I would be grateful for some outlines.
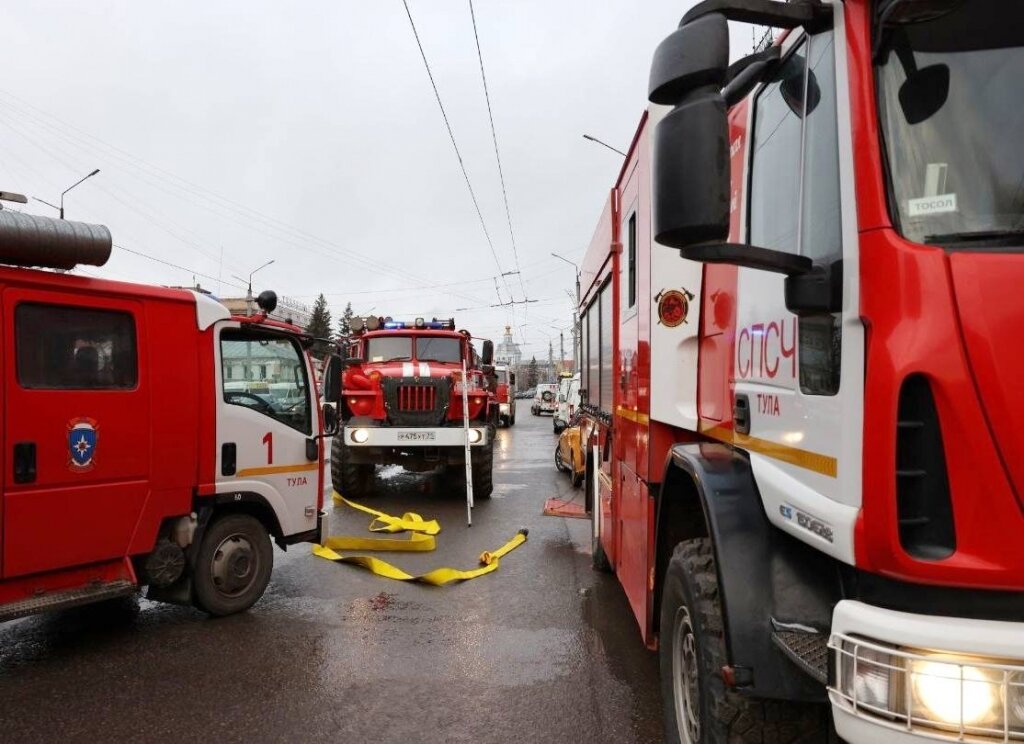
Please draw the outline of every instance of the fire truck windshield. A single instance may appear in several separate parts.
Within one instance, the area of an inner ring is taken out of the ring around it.
[[[877,74],[880,117],[887,158],[893,215],[902,234],[909,240],[964,249],[1024,246],[1024,78],[1024,6],[992,0],[973,0],[961,3],[940,3],[952,11],[933,12],[930,20],[883,25],[879,31]],[[893,2],[897,12],[904,6]]]
[[[432,361],[442,363],[459,363],[461,359],[461,343],[459,339],[450,337],[441,337],[421,336],[416,339],[416,358],[420,361]]]
[[[367,339],[366,361],[370,362],[407,361],[412,361],[412,338],[408,336],[389,336],[375,337]]]

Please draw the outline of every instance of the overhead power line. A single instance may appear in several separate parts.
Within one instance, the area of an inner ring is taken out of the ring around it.
[[[481,48],[474,11],[473,0],[469,0],[469,6],[484,92],[489,119],[497,165],[509,230],[516,270],[519,275],[519,281],[524,298],[526,298],[526,292],[521,273],[517,248],[502,165],[485,71]]]
[[[503,270],[480,208],[479,203],[469,177],[460,151],[457,145],[453,130],[446,112],[410,10],[407,0],[402,0],[432,88],[452,144],[458,162],[487,242],[500,274]],[[508,289],[506,280],[506,289]]]

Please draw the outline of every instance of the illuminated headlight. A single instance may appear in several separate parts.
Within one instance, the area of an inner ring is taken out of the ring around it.
[[[482,430],[473,428],[469,430],[468,436],[470,444],[475,444],[481,442],[483,435]]]
[[[830,689],[832,700],[850,713],[907,731],[927,732],[930,737],[956,740],[963,734],[1000,740],[1024,738],[1024,667],[1022,663],[938,653],[885,645],[855,637],[834,635],[829,644],[834,656],[836,686]]]
[[[352,441],[358,444],[363,444],[369,439],[369,431],[364,428],[356,428],[351,433],[351,437]]]
[[[510,410],[510,404],[506,403],[499,404],[499,409],[500,413],[507,414]]]

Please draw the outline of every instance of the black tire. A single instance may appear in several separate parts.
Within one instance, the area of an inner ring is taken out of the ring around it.
[[[734,744],[771,742],[779,744],[822,742],[827,740],[827,711],[825,706],[748,698],[727,687],[720,672],[728,662],[719,597],[717,574],[711,540],[702,538],[683,542],[677,545],[668,565],[662,589],[659,654],[666,740],[670,744]],[[690,722],[685,728],[679,725],[680,716]]]
[[[560,444],[556,442],[554,453],[554,461],[556,469],[560,472],[568,472],[569,468],[564,461],[561,455]]]
[[[193,600],[196,607],[214,616],[226,616],[247,610],[261,598],[269,582],[273,566],[273,550],[267,530],[259,520],[247,514],[229,514],[212,522],[204,531],[193,573]]]
[[[490,499],[493,491],[493,447],[495,432],[491,427],[488,432],[488,442],[485,446],[472,448],[471,467],[474,500],[485,500]]]
[[[603,573],[613,573],[613,568],[601,543],[599,536],[594,535],[592,530],[592,568]],[[593,521],[594,515],[592,512],[591,518]]]
[[[514,413],[509,417],[508,421],[508,425],[510,426],[514,426],[515,424],[515,415]]]
[[[531,407],[531,412],[533,416],[539,416],[539,409],[536,407]]]
[[[356,464],[351,462],[349,456],[349,449],[342,440],[341,432],[333,438],[331,452],[331,472],[333,489],[347,499],[360,500],[372,494],[373,490],[375,466],[371,464]]]

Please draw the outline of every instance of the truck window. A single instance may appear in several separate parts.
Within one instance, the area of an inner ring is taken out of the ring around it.
[[[225,330],[221,335],[222,392],[224,401],[229,404],[244,407],[279,421],[303,433],[311,433],[311,414],[308,392],[308,383],[303,353],[292,339],[265,333],[256,333],[244,330]],[[235,365],[253,373],[249,378],[251,382],[242,384],[229,382],[228,372]]]
[[[15,335],[18,384],[25,389],[129,390],[137,387],[138,375],[136,333],[134,317],[126,312],[67,306],[21,303],[15,310]]]
[[[416,339],[416,359],[420,361],[431,361],[445,363],[460,363],[462,358],[461,353],[461,342],[458,338],[422,336]]]
[[[412,344],[412,338],[407,336],[386,336],[369,338],[366,342],[367,348],[366,361],[371,363],[393,361],[411,361],[413,357]]]

